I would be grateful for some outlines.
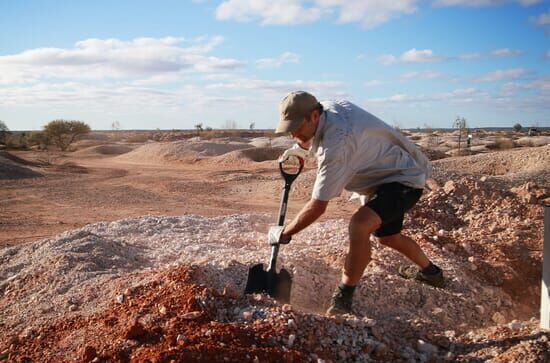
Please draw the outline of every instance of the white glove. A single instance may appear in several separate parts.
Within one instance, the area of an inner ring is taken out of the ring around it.
[[[286,241],[281,241],[281,236],[284,229],[284,226],[271,226],[268,233],[268,241],[270,245],[285,244],[289,243],[291,239],[285,240]]]
[[[287,160],[288,158],[292,156],[296,156],[302,159],[305,159],[309,154],[309,150],[304,149],[298,144],[294,144],[292,147],[284,151],[282,155],[280,156],[278,160],[279,162],[283,162]]]

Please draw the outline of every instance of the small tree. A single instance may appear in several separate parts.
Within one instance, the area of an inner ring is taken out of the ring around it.
[[[513,128],[516,132],[520,132],[522,128],[522,125],[520,123],[516,123],[513,127]]]
[[[254,130],[255,128],[255,122],[251,122],[249,126],[250,131],[251,130]]]
[[[4,122],[0,120],[0,142],[1,144],[5,144],[6,135],[9,131],[8,127],[7,126]]]
[[[71,120],[71,121],[59,119],[49,122],[44,128],[44,133],[49,140],[63,151],[67,150],[69,146],[81,136],[90,132],[91,130],[89,126],[84,122]]]
[[[121,126],[119,121],[113,121],[111,127],[113,131],[117,131],[120,130]]]
[[[453,124],[453,128],[454,128],[458,129],[459,133],[458,138],[458,154],[460,155],[461,144],[462,136],[463,134],[467,135],[467,126],[466,119],[462,117],[458,116],[457,117]]]
[[[197,131],[197,135],[200,135],[200,132],[204,131],[203,130],[203,124],[201,123],[199,123],[194,126]]]

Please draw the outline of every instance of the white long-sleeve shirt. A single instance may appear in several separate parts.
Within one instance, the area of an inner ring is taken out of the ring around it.
[[[318,164],[318,169],[312,197],[319,200],[327,201],[340,195],[344,189],[369,197],[379,185],[394,182],[398,182],[411,187],[423,189],[431,173],[431,164],[425,155],[408,139],[378,118],[357,106],[347,101],[329,102],[322,102],[324,109],[310,151],[315,154]]]

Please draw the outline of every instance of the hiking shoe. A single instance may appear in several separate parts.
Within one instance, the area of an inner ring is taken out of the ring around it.
[[[352,295],[348,296],[344,295],[337,287],[337,290],[332,297],[330,306],[326,312],[326,316],[331,316],[345,314],[351,314]]]
[[[398,271],[399,275],[406,279],[414,279],[418,281],[429,285],[435,287],[441,288],[445,287],[445,280],[443,276],[443,272],[440,270],[434,274],[426,274],[421,271],[417,266],[413,265],[407,266],[401,266]]]

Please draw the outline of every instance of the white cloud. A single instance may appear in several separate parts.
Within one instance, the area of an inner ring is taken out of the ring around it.
[[[306,8],[302,6],[299,0],[282,0],[278,1],[264,0],[228,0],[222,2],[216,9],[215,13],[218,20],[234,20],[242,22],[252,21],[260,18],[263,25],[284,25],[310,23],[318,20],[321,16],[321,12],[319,8]]]
[[[337,23],[358,23],[363,27],[368,29],[384,23],[403,14],[410,14],[416,12],[418,0],[398,0],[390,1],[368,0],[281,0],[277,1],[265,0],[225,0],[216,9],[216,18],[220,20],[253,21],[259,19],[263,25],[291,25],[309,23],[322,19],[325,15],[332,16],[337,13]]]
[[[510,79],[516,79],[520,78],[528,72],[524,69],[520,68],[515,68],[517,69],[497,70],[480,76],[479,81],[485,82],[498,81]]]
[[[412,79],[416,78],[421,79],[433,79],[441,77],[442,75],[440,72],[427,70],[428,71],[414,71],[403,73],[400,78],[407,79]]]
[[[428,49],[422,50],[417,50],[416,47],[408,50],[403,53],[398,57],[391,55],[383,55],[378,58],[378,62],[382,64],[387,65],[394,64],[399,62],[406,63],[431,63],[443,61],[449,58],[446,57],[435,55],[432,50]]]
[[[392,55],[383,55],[379,57],[378,58],[378,62],[384,65],[389,65],[397,63],[399,60],[398,58]]]
[[[300,63],[300,55],[290,52],[286,52],[276,58],[266,58],[260,59],[256,61],[256,66],[259,68],[277,68],[286,63]]]
[[[383,84],[383,82],[379,80],[370,80],[364,83],[365,87],[375,87]]]
[[[531,18],[531,21],[535,24],[541,26],[546,26],[550,25],[550,11],[547,12]]]
[[[385,104],[393,104],[397,103],[413,105],[430,102],[438,101],[447,101],[455,103],[468,103],[481,98],[487,97],[487,93],[473,88],[468,88],[466,89],[456,89],[450,92],[435,93],[429,95],[423,94],[417,95],[397,94],[387,97],[373,98],[366,101],[370,103]]]
[[[414,48],[409,50],[402,54],[400,58],[403,62],[420,63],[428,63],[441,61],[445,59],[444,57],[434,55],[432,50],[428,49],[422,50],[417,50]]]
[[[334,94],[340,93],[345,88],[344,83],[336,81],[312,81],[296,80],[292,81],[280,80],[268,80],[243,78],[226,82],[222,82],[208,85],[204,88],[211,90],[218,90],[261,91],[274,92],[278,94],[282,94],[300,89],[302,90],[306,90],[315,94],[323,94],[327,93]]]
[[[546,35],[550,36],[550,11],[546,12],[534,17],[531,17],[530,20],[532,23],[540,27],[542,27],[545,31]]]
[[[495,57],[514,57],[522,54],[522,51],[508,48],[503,48],[499,49],[496,49],[492,51],[491,50],[491,55]]]
[[[213,72],[221,70],[236,69],[245,65],[240,60],[218,58],[208,55],[215,47],[223,41],[223,37],[204,37],[188,40],[173,37],[157,38],[138,38],[128,41],[124,41],[116,39],[88,39],[77,42],[73,48],[40,48],[32,49],[16,54],[0,56],[0,83],[29,83],[29,79],[33,81],[40,79],[97,79],[146,78],[167,74],[175,74],[191,70],[202,72]]]
[[[459,59],[464,60],[470,60],[479,59],[481,58],[481,54],[477,52],[472,52],[474,53],[466,53],[459,56]]]
[[[435,6],[443,6],[441,7],[449,6],[466,6],[477,7],[495,5],[500,5],[506,2],[503,0],[435,0],[431,3]],[[523,6],[528,6],[537,4],[542,2],[545,0],[517,0],[510,2],[515,2]]]

